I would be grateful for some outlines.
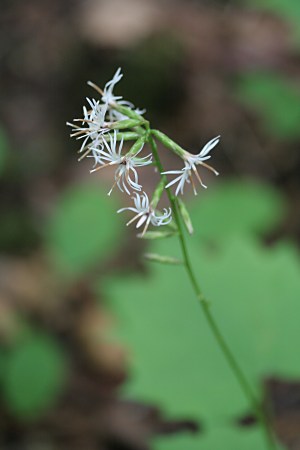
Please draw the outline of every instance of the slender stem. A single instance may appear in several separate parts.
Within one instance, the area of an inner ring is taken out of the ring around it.
[[[263,429],[268,449],[273,450],[277,448],[265,414],[253,391],[251,386],[235,358],[224,338],[209,308],[209,303],[206,299],[199,285],[194,273],[189,256],[181,222],[179,214],[176,200],[169,189],[166,189],[167,193],[173,213],[174,220],[178,228],[178,232],[184,264],[189,278],[209,326],[219,346],[225,357],[237,380],[247,399],[252,406],[253,411]],[[159,157],[156,144],[150,132],[148,139],[155,160],[160,173],[164,172],[164,170]],[[166,176],[162,175],[163,178],[166,185]]]

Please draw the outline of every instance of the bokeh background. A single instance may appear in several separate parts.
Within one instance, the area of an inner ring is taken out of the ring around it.
[[[208,140],[221,133],[221,143],[213,151],[213,166],[222,174],[218,177],[201,172],[209,187],[194,198],[188,190],[185,197],[196,232],[189,238],[191,253],[199,279],[223,332],[268,412],[272,426],[283,448],[300,449],[299,257],[300,219],[300,90],[300,4],[298,0],[64,0],[2,1],[0,16],[0,174],[1,200],[0,241],[1,245],[0,296],[0,448],[18,450],[97,450],[256,450],[265,449],[262,435],[244,398],[209,331],[181,267],[148,265],[142,258],[146,250],[179,257],[178,245],[173,238],[162,242],[141,241],[125,225],[126,217],[115,213],[120,206],[128,206],[128,197],[115,191],[110,198],[106,194],[112,183],[112,173],[108,169],[89,176],[90,160],[77,163],[78,142],[71,140],[65,123],[80,115],[86,97],[94,94],[86,83],[90,79],[102,87],[120,65],[125,75],[115,92],[145,109],[154,127],[159,128],[192,152],[198,152]],[[153,171],[145,168],[140,176],[146,191],[150,193],[155,181]],[[166,170],[181,166],[177,158],[161,147]]]

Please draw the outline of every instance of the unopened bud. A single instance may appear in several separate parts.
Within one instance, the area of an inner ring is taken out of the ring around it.
[[[173,265],[180,265],[184,263],[180,260],[176,258],[168,256],[151,253],[149,253],[144,255],[145,259],[152,262],[156,262],[164,264]]]
[[[190,216],[184,202],[178,197],[176,198],[179,210],[180,213],[185,226],[189,234],[193,234],[194,231]]]
[[[161,239],[165,238],[172,237],[178,234],[177,232],[173,231],[148,231],[143,234],[141,233],[136,236],[139,238],[141,238],[150,240]]]
[[[165,187],[165,183],[163,179],[162,178],[156,187],[152,197],[151,204],[151,206],[155,209],[161,197]]]

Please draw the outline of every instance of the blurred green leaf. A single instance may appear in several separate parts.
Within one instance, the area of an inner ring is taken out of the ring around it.
[[[299,275],[300,267],[298,256],[287,243],[269,250],[264,248],[254,241],[245,238],[233,239],[225,243],[219,255],[205,258],[205,266],[201,269],[203,280],[203,288],[216,308],[216,314],[222,329],[225,330],[231,345],[234,349],[246,371],[256,377],[261,377],[267,374],[276,374],[281,376],[296,377],[300,375],[300,362],[295,356],[295,350],[291,346],[291,342],[298,342],[300,335],[299,323],[295,318],[300,312],[299,300],[300,296],[300,279]]]
[[[300,92],[286,80],[278,75],[270,73],[252,73],[244,75],[241,79],[237,89],[237,93],[242,102],[256,109],[261,115],[265,125],[269,131],[281,138],[290,139],[296,138],[300,136]]]
[[[282,201],[273,190],[251,183],[231,182],[211,192],[192,206],[192,214],[196,229],[201,226],[201,234],[208,238],[219,239],[218,249],[201,246],[198,236],[189,239],[190,252],[197,277],[207,298],[211,303],[211,309],[226,339],[255,389],[260,395],[262,379],[268,375],[291,377],[300,377],[300,363],[291,344],[300,340],[298,321],[300,310],[300,264],[296,250],[291,244],[283,243],[273,248],[264,248],[255,238],[255,233],[267,230],[277,222],[282,208]],[[127,387],[127,394],[143,400],[157,403],[172,417],[184,417],[203,421],[210,429],[204,437],[187,435],[172,441],[174,446],[160,439],[157,444],[158,449],[179,448],[210,450],[221,446],[225,450],[236,448],[240,450],[264,448],[261,431],[235,429],[232,419],[249,412],[250,407],[214,339],[204,317],[184,271],[181,267],[151,266],[152,278],[115,279],[106,286],[114,308],[121,320],[120,333],[133,352],[131,380]],[[180,248],[176,239],[155,242],[150,251],[181,257]]]
[[[133,353],[131,382],[128,386],[128,393],[135,397],[157,403],[173,416],[184,416],[200,419],[212,419],[215,414],[227,415],[246,408],[246,403],[241,395],[236,395],[236,385],[208,329],[184,272],[180,266],[165,266],[160,270],[154,269],[152,277],[147,280],[139,278],[122,280],[116,278],[109,286],[110,295],[113,299],[113,306],[121,320],[123,337]]]
[[[215,241],[226,239],[231,236],[237,235],[265,233],[275,227],[281,219],[283,211],[283,200],[277,191],[268,186],[252,181],[231,180],[218,184],[216,187],[204,192],[200,201],[196,200],[190,206],[192,220],[195,231],[195,236]]]
[[[155,266],[152,271],[152,277],[147,279],[115,280],[107,287],[122,324],[123,337],[133,353],[131,381],[128,385],[127,393],[145,401],[156,402],[173,417],[187,417],[206,422],[213,427],[206,441],[201,437],[187,436],[183,448],[196,449],[201,444],[203,450],[210,450],[214,441],[214,427],[248,411],[250,407],[209,330],[206,322],[184,272],[181,268],[165,266],[159,270]],[[280,249],[266,250],[253,240],[244,238],[227,239],[220,252],[211,254],[194,242],[191,250],[194,266],[207,298],[211,301],[211,308],[230,346],[258,392],[260,388],[260,381],[269,374],[293,377],[300,375],[300,361],[295,356],[296,349],[291,346],[291,342],[299,342],[300,332],[298,324],[300,289],[299,262],[285,244]],[[230,444],[224,441],[223,449],[233,448],[246,449],[251,447],[246,438],[247,432],[235,431],[241,435],[230,434]],[[168,240],[155,246],[156,251],[177,253],[177,249],[173,247],[172,241]],[[263,445],[258,443],[251,448],[259,448]],[[262,439],[260,435],[254,439]]]
[[[13,413],[22,418],[32,418],[44,411],[55,402],[64,382],[66,371],[64,358],[60,348],[56,342],[48,337],[40,335],[36,335],[22,344],[15,349],[11,351],[7,358],[6,363],[5,371],[2,378],[3,388],[3,394],[9,408]]]
[[[121,223],[116,216],[116,211],[118,207],[113,197],[109,197],[99,188],[93,185],[83,185],[79,186],[74,186],[63,192],[57,203],[54,213],[48,228],[48,239],[56,265],[63,270],[72,274],[77,274],[86,271],[99,260],[103,259],[110,253],[114,251],[119,241],[121,230]]]

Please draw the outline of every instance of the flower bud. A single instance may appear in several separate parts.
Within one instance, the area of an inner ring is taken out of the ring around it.
[[[180,260],[176,258],[168,256],[151,253],[146,253],[148,254],[144,254],[145,259],[149,260],[147,261],[158,262],[163,264],[174,265],[180,265],[184,263]]]
[[[148,231],[143,234],[141,233],[136,236],[139,238],[141,238],[151,240],[161,239],[169,237],[172,237],[178,234],[177,232],[171,231]]]
[[[186,207],[183,201],[178,197],[176,198],[179,211],[185,226],[187,230],[190,235],[194,233],[193,227],[190,216]]]
[[[151,206],[155,209],[161,197],[165,187],[165,183],[163,179],[161,179],[154,191],[151,202]]]

